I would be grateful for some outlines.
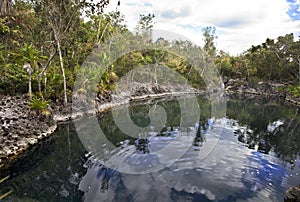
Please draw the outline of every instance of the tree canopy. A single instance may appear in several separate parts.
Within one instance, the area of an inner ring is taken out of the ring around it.
[[[270,80],[278,82],[288,82],[293,85],[300,84],[300,39],[296,39],[293,34],[287,34],[274,39],[268,39],[260,45],[254,45],[238,56],[233,56],[223,51],[218,51],[215,45],[216,33],[215,27],[207,27],[203,28],[204,47],[197,47],[187,41],[175,41],[171,42],[161,38],[155,41],[151,41],[155,15],[151,14],[141,14],[135,32],[131,33],[125,25],[125,18],[118,10],[108,13],[103,12],[110,0],[103,0],[95,2],[84,0],[3,0],[0,4],[0,94],[22,94],[28,92],[28,75],[32,88],[32,92],[43,98],[61,101],[63,103],[67,103],[71,95],[76,75],[82,63],[95,47],[113,35],[119,33],[127,33],[133,35],[150,37],[144,43],[152,43],[163,46],[169,46],[179,49],[193,49],[196,54],[205,52],[212,59],[222,75],[232,78],[245,78],[250,81],[261,81]],[[117,60],[113,66],[109,68],[108,74],[104,80],[99,79],[99,85],[103,85],[101,89],[109,89],[113,82],[108,78],[118,79],[134,66],[157,63],[171,67],[193,82],[193,87],[203,87],[202,75],[192,70],[191,65],[181,57],[157,50],[150,51],[135,51]],[[29,64],[32,69],[29,75],[28,68],[24,70],[24,64]],[[127,43],[122,43],[119,47],[125,47]],[[102,55],[103,60],[108,56]]]

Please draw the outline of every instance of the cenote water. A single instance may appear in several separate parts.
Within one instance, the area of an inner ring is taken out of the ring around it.
[[[148,131],[144,131],[132,137],[123,132],[115,122],[113,114],[110,110],[98,118],[100,127],[111,145],[102,144],[100,135],[96,133],[93,127],[85,128],[85,124],[89,124],[90,118],[86,117],[80,120],[81,124],[75,126],[73,122],[59,125],[54,135],[7,173],[11,177],[0,184],[0,195],[7,194],[3,201],[123,201],[261,201],[283,201],[286,189],[300,183],[300,159],[299,155],[300,147],[300,113],[296,107],[281,104],[265,99],[228,99],[227,104],[226,117],[212,117],[210,103],[199,98],[200,117],[198,122],[180,127],[182,117],[180,104],[175,100],[155,101],[133,105],[129,107],[129,114],[134,124],[140,127],[151,125],[148,113],[151,108],[159,106],[164,108],[167,116],[164,126],[159,131],[154,127],[148,127]],[[165,158],[164,153],[158,152],[170,146],[174,155],[183,151],[183,155],[163,168]],[[115,162],[120,159],[120,167],[110,167],[104,166],[110,157]],[[83,136],[77,133],[86,129],[87,138],[93,137],[88,146]],[[160,168],[156,171],[140,173],[144,170],[151,168]],[[192,109],[191,116],[195,115]],[[132,155],[127,155],[129,150]],[[120,172],[124,170],[129,172]]]

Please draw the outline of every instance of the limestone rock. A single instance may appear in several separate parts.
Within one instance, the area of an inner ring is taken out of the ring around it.
[[[52,116],[47,117],[43,117],[29,107],[29,101],[27,97],[23,96],[2,96],[0,102],[0,162],[6,164],[0,168],[5,169],[11,164],[13,160],[18,159],[14,156],[21,154],[32,145],[38,143],[42,139],[52,133],[53,133],[56,126]]]

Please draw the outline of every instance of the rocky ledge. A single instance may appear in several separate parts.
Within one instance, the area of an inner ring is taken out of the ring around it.
[[[133,102],[143,101],[149,99],[156,99],[166,97],[181,96],[187,94],[199,94],[204,95],[206,91],[202,91],[191,88],[176,86],[164,86],[157,84],[140,84],[142,83],[135,84],[135,83],[131,85],[131,89],[121,90],[117,93],[112,91],[104,92],[97,94],[94,101],[89,101],[87,96],[84,92],[75,93],[72,98],[73,105],[70,103],[66,105],[52,103],[51,107],[53,111],[54,116],[53,117],[57,123],[61,122],[65,122],[79,118],[85,115],[99,114],[108,110],[114,107]],[[82,108],[79,107],[82,106]]]
[[[287,202],[299,202],[300,200],[300,184],[297,186],[291,187],[286,193],[286,195],[284,201]]]
[[[224,77],[226,78],[223,78],[225,86],[225,90],[227,94],[231,95],[232,94],[243,94],[254,95],[271,97],[282,101],[290,103],[297,106],[300,106],[300,97],[295,96],[291,93],[284,90],[289,84],[285,84],[277,83],[271,81],[265,82],[250,83],[245,79],[241,79],[239,78],[235,79],[231,79]]]
[[[30,108],[29,104],[29,100],[27,96],[17,96],[13,97],[9,96],[2,96],[0,99],[0,120],[1,124],[0,133],[0,170],[8,168],[13,162],[17,160],[17,156],[18,156],[37,143],[41,141],[55,131],[56,125],[52,115],[43,115],[37,111]]]
[[[37,111],[30,108],[28,96],[17,96],[13,97],[9,96],[0,96],[0,166],[0,170],[7,168],[15,160],[17,160],[16,156],[20,154],[37,143],[41,141],[55,131],[57,122],[62,122],[72,120],[80,117],[85,114],[91,114],[100,113],[114,106],[122,104],[126,101],[133,102],[151,98],[156,98],[168,96],[181,95],[187,93],[194,93],[201,94],[199,91],[185,86],[181,87],[153,85],[142,85],[139,83],[130,87],[133,88],[128,91],[123,91],[115,96],[110,93],[104,94],[98,94],[96,97],[94,109],[83,112],[79,109],[74,111],[71,104],[67,105],[62,105],[52,104],[53,113],[47,117],[42,115]],[[285,92],[279,92],[277,88],[281,85],[270,83],[259,83],[254,87],[245,80],[243,79],[226,79],[225,77],[224,81],[227,94],[241,93],[245,93],[257,95],[271,96],[284,99],[284,100],[300,106],[300,100],[298,99],[291,98],[291,96]],[[78,101],[83,103],[85,106],[87,97],[83,93],[77,97],[79,97]],[[73,98],[73,102],[77,100]]]

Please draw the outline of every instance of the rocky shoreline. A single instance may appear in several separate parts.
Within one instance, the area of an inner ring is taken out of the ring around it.
[[[64,106],[62,105],[52,105],[51,107],[53,110],[53,119],[58,123],[65,122],[80,118],[84,115],[88,115],[99,114],[112,108],[118,106],[130,103],[151,99],[156,99],[164,97],[168,97],[181,96],[187,94],[199,94],[204,95],[206,91],[202,91],[191,88],[188,89],[184,88],[178,88],[174,89],[171,87],[162,86],[158,85],[142,85],[133,85],[132,89],[128,91],[113,95],[110,93],[97,94],[95,101],[91,103],[92,102],[87,101],[86,95],[82,94],[73,96],[73,104],[75,105],[69,104]],[[77,107],[83,105],[83,110]],[[76,102],[78,104],[74,104]]]
[[[25,96],[14,96],[16,97],[7,96],[1,97],[0,110],[0,119],[1,123],[0,134],[0,170],[7,168],[10,162],[32,145],[36,144],[46,137],[47,137],[55,131],[57,123],[69,121],[79,118],[87,114],[94,114],[101,113],[113,107],[132,102],[163,97],[168,97],[177,96],[194,93],[205,95],[205,91],[197,91],[194,89],[189,89],[185,92],[177,92],[170,88],[158,86],[140,86],[132,92],[125,93],[120,97],[116,98],[112,98],[111,95],[102,96],[101,94],[97,96],[97,100],[94,109],[86,110],[84,112],[72,109],[72,104],[62,105],[52,104],[52,115],[46,118],[40,115],[29,107],[29,99]],[[245,95],[264,96],[271,97],[300,106],[300,98],[296,98],[279,89],[283,84],[265,83],[261,82],[254,87],[249,85],[245,79],[228,79],[224,78],[225,90],[228,95],[241,94]]]
[[[166,87],[154,86],[140,86],[139,88],[134,90],[134,93],[125,94],[120,98],[114,99],[110,96],[97,95],[96,101],[94,109],[87,110],[83,112],[79,110],[72,109],[72,103],[65,106],[62,105],[52,104],[52,114],[48,117],[41,116],[38,112],[30,108],[28,96],[17,96],[13,97],[9,96],[2,96],[0,100],[0,119],[1,123],[0,134],[0,170],[7,169],[9,165],[18,159],[17,156],[25,151],[32,146],[36,144],[52,134],[55,130],[58,123],[70,121],[81,117],[87,114],[96,114],[101,113],[113,107],[128,103],[133,102],[164,97],[170,97],[193,93],[198,94],[205,95],[205,91],[197,91],[194,89],[189,89],[185,92],[174,92],[174,90]],[[265,96],[274,98],[300,106],[300,98],[296,98],[283,91],[277,90],[282,86],[281,84],[267,83],[259,83],[254,87],[249,85],[247,81],[243,79],[225,79],[224,80],[226,95],[232,95],[241,94],[251,96]]]
[[[27,96],[2,96],[0,100],[0,120],[1,124],[0,133],[0,170],[4,170],[8,168],[12,163],[16,162],[21,155],[31,147],[42,141],[47,137],[51,135],[56,129],[57,125],[53,119],[53,115],[46,116],[39,114],[39,112],[30,108],[29,104],[29,100]]]
[[[27,150],[33,150],[40,143],[47,139],[57,129],[57,124],[77,119],[85,115],[99,114],[110,109],[110,108],[128,103],[133,102],[164,97],[170,97],[193,93],[199,93],[195,91],[181,92],[173,92],[165,88],[147,88],[143,86],[135,94],[130,96],[126,95],[126,99],[123,97],[113,101],[109,96],[105,99],[102,98],[97,100],[94,109],[86,110],[83,111],[72,108],[72,104],[65,105],[51,104],[51,115],[47,116],[41,115],[38,111],[31,108],[29,99],[27,95],[19,96],[0,96],[0,119],[1,123],[0,134],[0,171],[6,170],[12,166],[25,156],[26,156]]]
[[[148,89],[142,86],[135,94],[127,94],[123,97],[113,100],[111,96],[101,97],[95,103],[94,109],[86,110],[83,112],[79,110],[74,110],[71,104],[64,106],[51,103],[52,113],[49,117],[42,116],[36,111],[30,108],[29,103],[29,98],[26,96],[0,96],[0,119],[1,123],[0,134],[0,171],[8,170],[10,167],[16,165],[29,154],[35,151],[39,144],[37,144],[47,140],[56,129],[58,123],[65,122],[80,118],[85,115],[90,115],[102,113],[114,107],[132,102],[137,102],[150,99],[156,99],[164,97],[169,98],[176,96],[181,96],[187,94],[195,94],[206,95],[204,91],[197,91],[194,89],[189,89],[185,92],[175,92],[166,88],[153,88],[157,90]],[[259,83],[256,87],[250,86],[245,80],[237,79],[230,79],[224,81],[225,87],[225,91],[227,95],[231,95],[258,96],[270,97],[299,106],[300,106],[300,98],[295,97],[285,92],[277,90],[283,85],[276,84],[264,83]]]
[[[232,79],[224,78],[225,90],[228,95],[242,94],[247,95],[270,97],[270,98],[282,101],[284,103],[289,103],[299,107],[300,105],[300,97],[297,97],[283,89],[288,84],[280,84],[272,82],[260,82],[253,84],[251,84],[244,79]]]
[[[284,202],[299,202],[300,200],[300,184],[292,187],[288,190],[287,189],[286,195],[284,199]]]

